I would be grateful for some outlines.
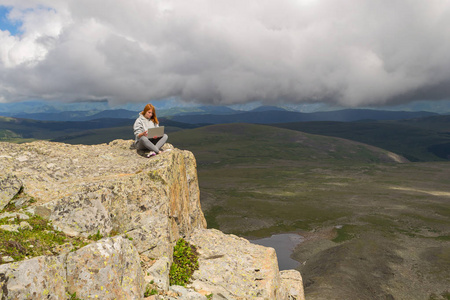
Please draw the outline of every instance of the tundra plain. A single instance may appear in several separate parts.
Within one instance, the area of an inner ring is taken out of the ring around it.
[[[276,233],[295,232],[306,238],[296,249],[291,257],[299,261],[307,299],[450,299],[450,165],[448,161],[430,162],[408,162],[388,151],[348,140],[308,134],[302,132],[261,125],[239,124],[209,126],[172,133],[169,139],[178,147],[191,150],[197,159],[202,206],[210,227],[249,238],[266,237]]]

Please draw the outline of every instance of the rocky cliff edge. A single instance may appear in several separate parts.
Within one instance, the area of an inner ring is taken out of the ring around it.
[[[116,140],[111,143],[91,146],[66,144],[41,141],[24,144],[0,143],[0,220],[15,219],[37,215],[50,221],[54,229],[74,237],[87,237],[95,235],[103,238],[78,249],[68,247],[67,251],[4,263],[0,267],[0,294],[2,299],[67,299],[75,294],[78,299],[143,299],[146,287],[150,284],[159,292],[147,299],[304,299],[302,280],[299,272],[292,270],[279,272],[275,250],[252,244],[245,239],[206,228],[206,222],[201,209],[195,158],[191,152],[174,148],[168,143],[163,154],[148,159],[137,155],[135,151],[128,149],[132,141]],[[199,269],[194,274],[192,281],[187,287],[169,286],[169,273],[175,243],[181,236],[197,247],[199,254]],[[1,230],[30,230],[22,225],[12,229],[3,225]],[[5,213],[4,209],[9,206],[17,208],[13,213]],[[11,258],[2,257],[3,262]]]

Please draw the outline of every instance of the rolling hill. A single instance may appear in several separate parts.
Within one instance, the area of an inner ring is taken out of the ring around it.
[[[256,163],[263,163],[267,160],[292,161],[319,161],[324,162],[330,160],[344,162],[348,160],[364,162],[394,162],[393,155],[382,149],[343,139],[309,134],[285,129],[278,129],[273,126],[241,123],[243,124],[226,124],[212,125],[174,133],[170,137],[172,143],[182,148],[190,149],[195,154],[199,154],[198,163],[220,165],[239,162],[252,165]],[[217,160],[217,153],[223,160]]]
[[[382,148],[404,156],[411,161],[427,161],[450,160],[450,116],[443,116],[434,116],[428,117],[394,121],[362,122],[301,122],[274,124],[271,124],[277,127],[291,129],[309,133],[330,136],[339,137],[356,141]]]

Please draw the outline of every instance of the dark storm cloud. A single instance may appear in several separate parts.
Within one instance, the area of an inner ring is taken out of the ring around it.
[[[0,32],[0,101],[11,101],[30,98],[66,100],[107,98],[114,102],[136,102],[174,97],[196,102],[230,104],[257,100],[268,103],[280,101],[289,102],[325,101],[346,106],[380,105],[422,99],[448,99],[450,75],[450,2],[437,0],[391,1],[349,0],[338,1],[302,0],[267,1],[204,0],[126,1],[113,0],[23,1],[19,6],[12,1],[0,0],[0,4],[13,6],[8,16],[22,24],[23,35],[13,36],[6,31]]]

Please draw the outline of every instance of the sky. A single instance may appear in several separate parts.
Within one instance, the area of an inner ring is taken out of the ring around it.
[[[39,99],[67,102],[71,101],[108,99],[111,104],[137,103],[171,98],[186,102],[221,105],[243,104],[255,101],[270,105],[281,103],[324,103],[335,106],[358,107],[396,105],[416,101],[450,100],[450,0],[440,0],[220,0],[0,0],[0,103]]]

